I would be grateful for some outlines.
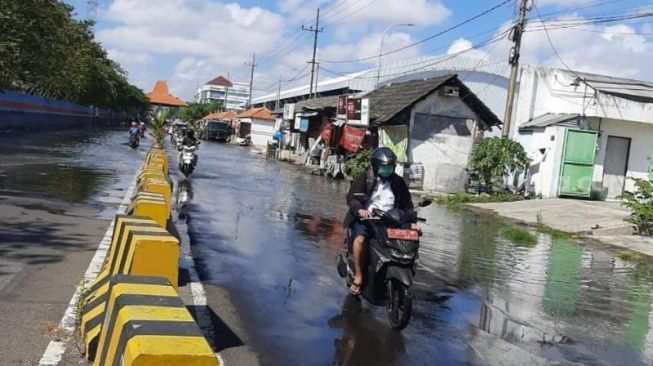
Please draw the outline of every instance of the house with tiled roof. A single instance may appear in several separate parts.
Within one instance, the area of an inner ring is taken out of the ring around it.
[[[220,102],[227,110],[240,111],[244,110],[249,99],[250,93],[249,84],[234,82],[223,76],[217,76],[199,87],[195,95],[195,101],[201,103]]]
[[[272,116],[272,112],[268,109],[264,107],[259,108],[254,108],[244,111],[237,115],[238,131],[238,136],[244,138],[248,135],[250,135],[253,144],[259,146],[266,146],[269,140],[272,140],[276,118]]]

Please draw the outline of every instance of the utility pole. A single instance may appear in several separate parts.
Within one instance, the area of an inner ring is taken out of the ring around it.
[[[279,75],[278,86],[277,97],[276,101],[275,110],[279,110],[280,104],[280,99],[282,80],[282,75]]]
[[[317,11],[316,22],[314,29],[313,26],[307,28],[302,24],[302,30],[311,32],[315,33],[314,34],[313,54],[312,59],[309,63],[311,63],[311,75],[310,84],[309,99],[312,98],[313,92],[313,85],[315,77],[316,55],[318,36],[319,33],[323,32],[323,28],[319,28],[319,17],[320,11],[318,7]]]
[[[321,63],[317,62],[316,69],[315,78],[315,82],[314,92],[313,94],[315,99],[317,97],[318,91],[318,80],[319,76],[320,64]]]
[[[248,103],[247,107],[250,108],[252,104],[253,84],[254,70],[257,65],[255,62],[255,53],[253,53],[252,62],[248,64],[251,68],[251,72],[249,88],[249,96]]]
[[[503,137],[509,137],[512,120],[514,99],[516,88],[517,77],[519,70],[519,64],[520,52],[523,30],[524,32],[526,14],[528,10],[528,4],[529,0],[521,0],[519,12],[519,20],[512,30],[511,37],[514,44],[510,52],[509,63],[511,66],[511,72],[504,119],[504,124],[502,133]]]

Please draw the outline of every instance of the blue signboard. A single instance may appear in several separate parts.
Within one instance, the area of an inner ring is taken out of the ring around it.
[[[301,118],[300,121],[300,126],[299,128],[300,132],[307,132],[309,127],[309,122],[308,118]]]

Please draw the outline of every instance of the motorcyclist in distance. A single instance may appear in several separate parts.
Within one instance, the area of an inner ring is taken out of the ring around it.
[[[352,295],[359,295],[363,281],[362,256],[369,237],[366,225],[360,220],[371,218],[373,209],[375,208],[386,211],[396,208],[406,211],[414,208],[410,192],[403,178],[395,173],[397,158],[393,151],[385,146],[374,150],[372,157],[371,167],[364,174],[359,176],[352,181],[347,198],[347,203],[350,208],[345,219],[345,227],[351,228],[351,234],[354,239],[353,244],[353,256],[355,268],[354,280],[349,290]],[[418,226],[413,223],[413,229],[418,230]]]
[[[140,130],[138,126],[137,122],[132,122],[129,131],[129,136],[132,137],[139,137],[140,133]]]

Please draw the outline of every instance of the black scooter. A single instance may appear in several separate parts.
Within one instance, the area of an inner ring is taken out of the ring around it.
[[[136,149],[139,145],[139,139],[138,137],[134,135],[135,136],[130,136],[128,143],[128,144],[132,149]]]
[[[378,209],[373,209],[373,218],[364,220],[370,237],[362,261],[362,266],[364,273],[361,294],[370,304],[377,306],[385,306],[387,314],[391,327],[398,330],[405,328],[409,322],[412,310],[412,299],[411,288],[417,268],[417,262],[419,255],[419,232],[411,229],[411,223],[416,221],[425,222],[425,219],[418,218],[415,210],[405,211],[394,209],[386,212]],[[346,284],[349,288],[353,282],[354,273],[353,252],[353,238],[349,229],[345,240],[346,252],[337,256],[337,268],[340,276],[346,279]],[[432,202],[423,198],[417,206],[421,207],[427,206]]]

